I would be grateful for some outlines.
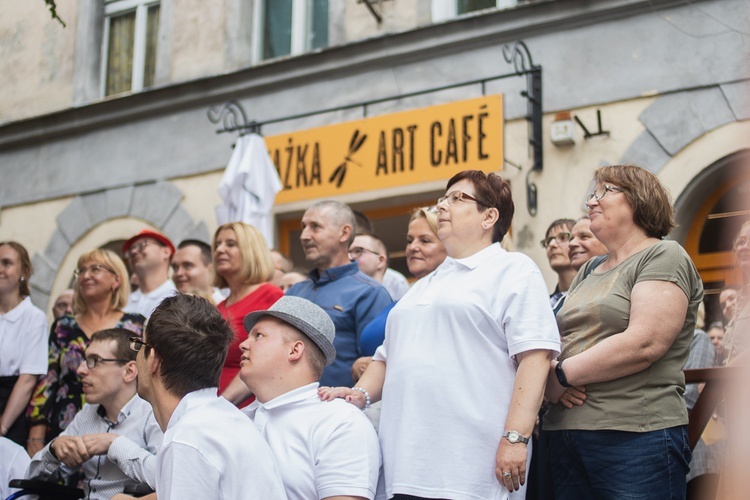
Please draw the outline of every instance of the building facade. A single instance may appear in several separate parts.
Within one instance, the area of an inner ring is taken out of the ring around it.
[[[32,281],[34,303],[44,308],[57,293],[69,285],[78,254],[97,246],[115,245],[146,225],[161,230],[176,241],[194,236],[208,241],[216,226],[217,188],[238,133],[218,134],[206,111],[235,99],[268,137],[495,95],[502,95],[502,157],[493,168],[511,182],[516,206],[512,229],[513,246],[534,258],[553,284],[540,241],[549,222],[560,217],[580,217],[593,170],[604,164],[635,163],[656,172],[673,195],[680,227],[670,236],[684,245],[697,264],[710,295],[726,282],[737,282],[731,260],[731,234],[749,214],[750,158],[750,7],[745,0],[666,1],[608,0],[368,0],[225,0],[210,3],[193,0],[82,0],[59,3],[57,11],[66,27],[51,18],[43,3],[11,0],[0,22],[0,74],[4,74],[0,106],[0,241],[16,239],[30,249],[36,271]],[[390,247],[395,267],[401,267],[406,215],[411,207],[433,203],[454,171],[447,167],[443,178],[374,188],[367,182],[335,197],[368,214]],[[542,67],[541,157],[530,143],[526,76],[513,75],[516,67],[503,56],[521,39],[532,57],[521,65]],[[275,245],[301,263],[297,239],[299,215],[316,199],[313,195],[274,205]],[[528,208],[535,194],[536,209]]]

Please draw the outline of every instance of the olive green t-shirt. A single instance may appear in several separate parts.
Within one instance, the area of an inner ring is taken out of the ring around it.
[[[582,279],[592,260],[581,269],[571,285],[568,297],[557,316],[558,323],[563,342],[560,359],[566,359],[584,351],[611,336],[625,332],[629,323],[632,289],[637,283],[647,281],[668,281],[678,286],[687,296],[689,303],[683,326],[674,343],[664,356],[645,370],[614,380],[586,385],[587,398],[583,405],[567,409],[560,404],[551,405],[544,419],[544,430],[613,430],[643,432],[684,425],[688,422],[686,406],[683,396],[685,385],[682,369],[687,359],[695,325],[697,309],[703,298],[703,289],[700,277],[690,258],[681,246],[673,241],[661,241],[627,258],[614,268],[599,274],[592,273]],[[660,318],[656,316],[651,320],[658,324]]]

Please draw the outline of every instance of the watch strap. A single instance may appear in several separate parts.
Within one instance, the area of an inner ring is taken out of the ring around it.
[[[557,377],[558,381],[562,386],[568,388],[573,386],[568,382],[562,366],[563,364],[563,359],[556,364],[555,369],[555,373]]]
[[[519,443],[528,444],[530,440],[530,438],[525,436],[516,431],[508,431],[502,436],[509,440],[509,442],[514,443]],[[518,437],[517,441],[511,441],[509,437],[510,433],[514,433]]]

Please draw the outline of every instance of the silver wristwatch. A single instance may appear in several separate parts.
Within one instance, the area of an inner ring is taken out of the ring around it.
[[[516,431],[508,431],[503,435],[509,442],[514,444],[519,442],[524,444],[528,444],[530,438],[522,436],[522,435]]]

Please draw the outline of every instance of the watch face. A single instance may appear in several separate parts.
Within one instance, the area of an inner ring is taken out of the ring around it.
[[[508,434],[508,439],[511,443],[515,443],[519,441],[519,436],[518,432],[514,431],[509,431]]]

